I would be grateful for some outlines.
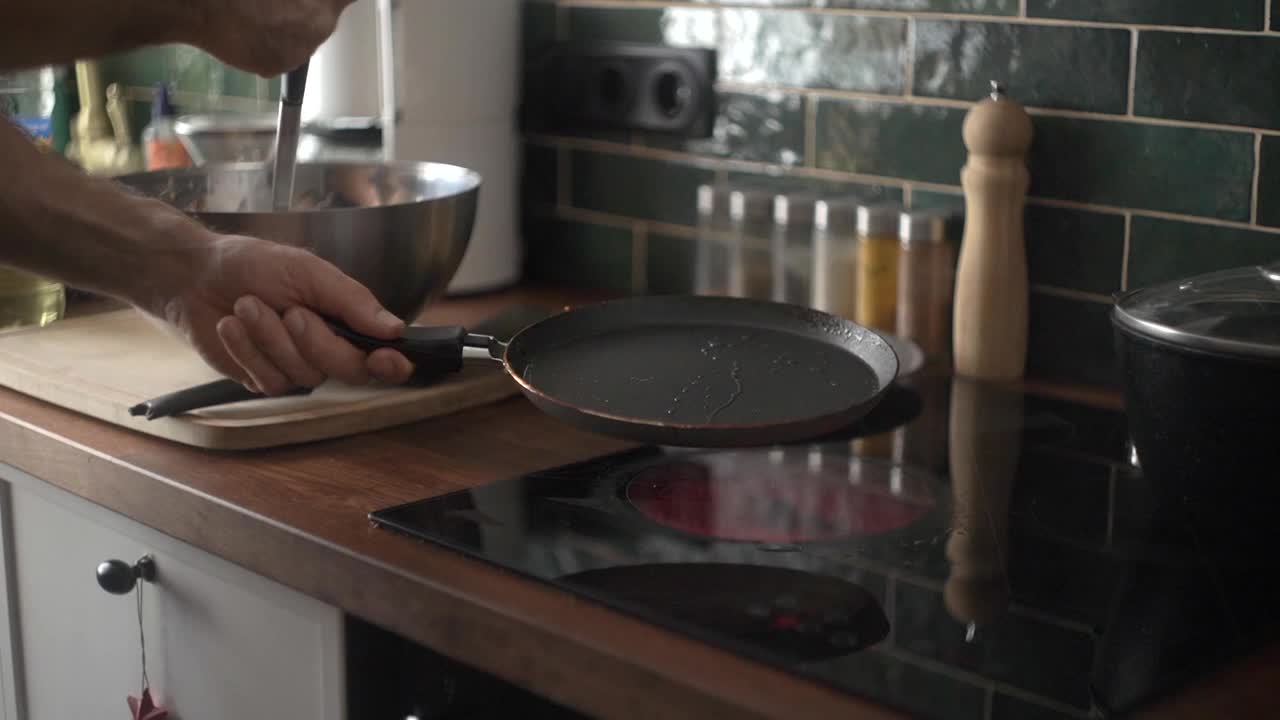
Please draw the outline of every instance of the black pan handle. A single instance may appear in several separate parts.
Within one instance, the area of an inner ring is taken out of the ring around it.
[[[459,371],[463,363],[463,350],[468,333],[466,329],[458,326],[408,326],[400,337],[393,340],[382,340],[359,333],[340,323],[329,319],[329,327],[337,335],[364,352],[372,352],[379,349],[388,348],[398,351],[414,364],[416,372],[432,375]]]
[[[143,416],[149,420],[177,415],[197,409],[263,398],[267,396],[252,392],[236,381],[229,379],[223,379],[184,389],[134,405],[129,410],[131,416]],[[299,388],[289,393],[291,395],[305,395],[311,392],[311,388]]]

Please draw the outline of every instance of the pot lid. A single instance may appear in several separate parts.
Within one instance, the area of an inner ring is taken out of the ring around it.
[[[1115,312],[1116,323],[1139,334],[1185,347],[1243,357],[1280,360],[1280,262],[1266,266],[1249,266],[1211,273],[1131,292],[1118,300]]]

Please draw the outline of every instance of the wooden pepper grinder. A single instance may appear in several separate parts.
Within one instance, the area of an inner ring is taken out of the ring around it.
[[[1023,106],[1007,99],[1000,85],[993,80],[991,96],[977,104],[964,119],[963,138],[970,155],[961,175],[966,207],[965,229],[957,268],[953,323],[953,344],[955,373],[983,380],[1019,380],[1024,374],[1027,349],[1028,323],[1028,281],[1023,215],[1030,177],[1025,163],[1032,136],[1032,124]]]

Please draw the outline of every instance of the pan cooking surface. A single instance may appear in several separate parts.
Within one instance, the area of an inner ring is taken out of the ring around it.
[[[578,338],[540,349],[523,369],[523,378],[542,393],[590,411],[654,423],[725,425],[773,423],[840,412],[873,396],[879,387],[876,375],[869,365],[839,346],[811,337],[771,329],[691,324],[640,326]]]

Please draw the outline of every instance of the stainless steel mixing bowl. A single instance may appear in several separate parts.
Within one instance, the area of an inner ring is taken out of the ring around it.
[[[179,116],[175,121],[174,130],[197,166],[213,163],[248,162],[263,162],[272,154],[278,116],[273,112],[256,114],[218,113]]]
[[[481,179],[476,172],[457,166],[435,163],[299,163],[296,168],[293,206],[289,212],[272,212],[270,168],[260,163],[225,163],[185,169],[153,171],[116,177],[117,181],[145,195],[161,199],[185,211],[216,231],[253,236],[307,249],[334,264],[370,289],[386,308],[407,321],[413,321],[426,306],[444,293],[467,249],[474,223]]]

